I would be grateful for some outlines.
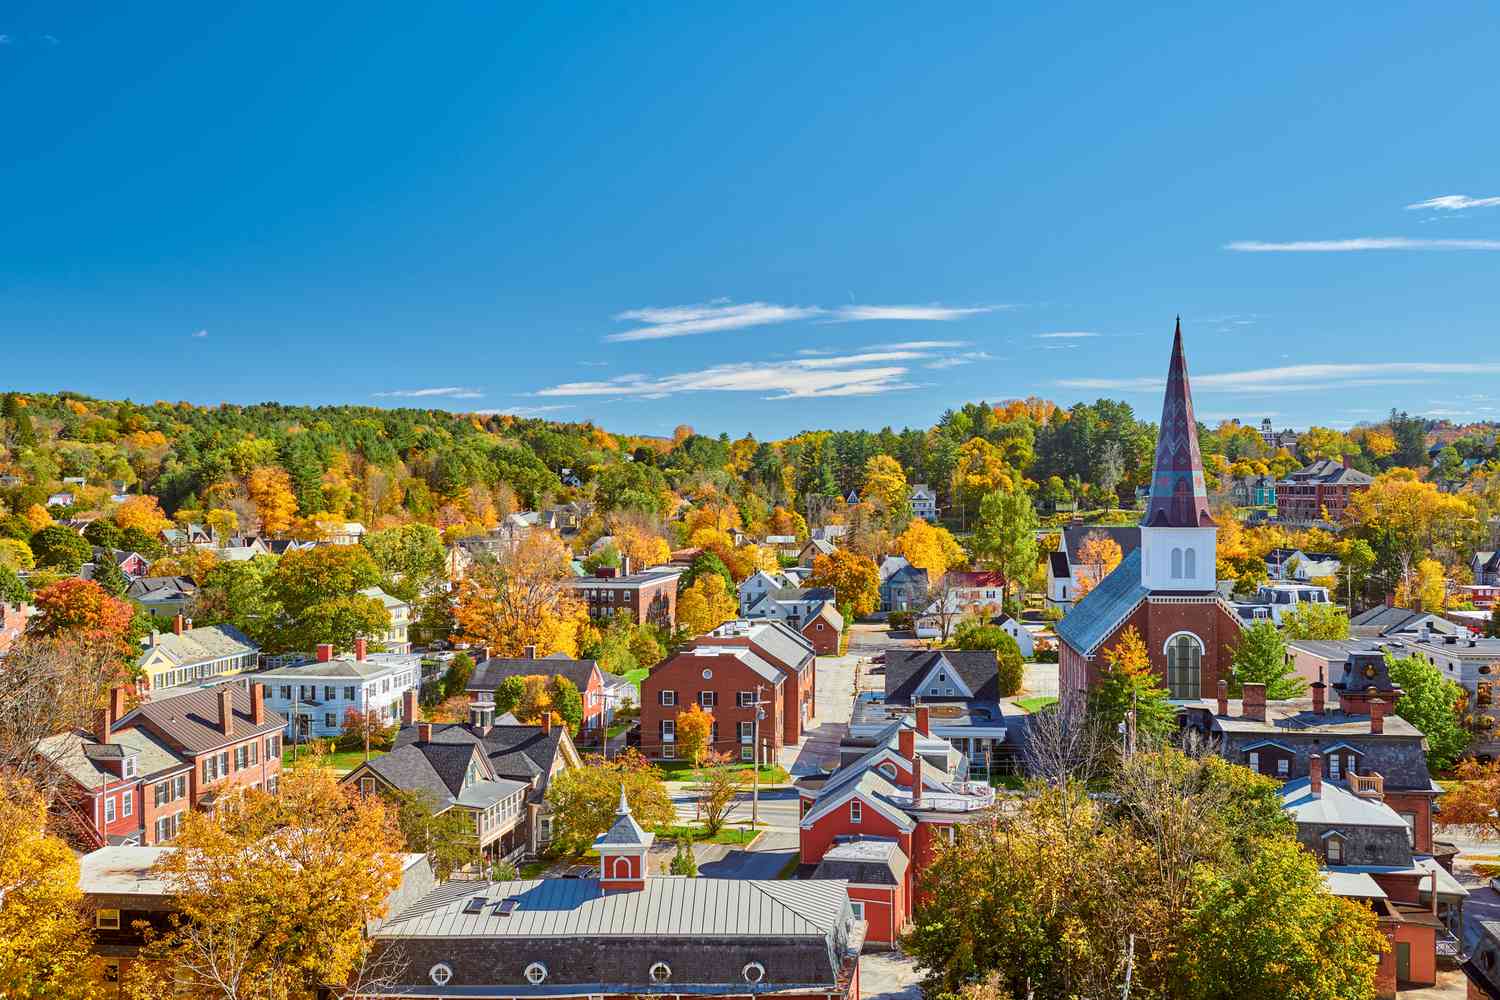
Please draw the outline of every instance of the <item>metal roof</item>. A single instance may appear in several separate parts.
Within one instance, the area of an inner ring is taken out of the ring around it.
[[[1092,655],[1149,594],[1141,579],[1141,551],[1137,549],[1126,556],[1117,567],[1080,601],[1057,623],[1055,630],[1061,640],[1083,655]]]

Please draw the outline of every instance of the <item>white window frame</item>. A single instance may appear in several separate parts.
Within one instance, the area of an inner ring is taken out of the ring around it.
[[[107,795],[104,799],[104,821],[106,824],[115,822],[117,817],[115,799],[113,795]]]
[[[852,824],[862,824],[862,801],[853,798],[850,803],[849,812],[849,819]]]
[[[860,921],[865,920],[865,902],[860,900],[853,900],[852,898],[850,902],[853,919]]]
[[[659,705],[662,707],[676,707],[675,690],[669,689],[664,689],[659,692]]]
[[[1247,767],[1253,771],[1260,772],[1260,755],[1258,750],[1250,750],[1247,755]]]
[[[699,691],[699,702],[701,708],[708,709],[716,708],[716,692],[709,690]]]
[[[101,908],[95,911],[95,929],[118,930],[121,926],[121,911],[117,908]]]
[[[121,818],[133,816],[133,790],[127,789],[122,792],[121,799]]]

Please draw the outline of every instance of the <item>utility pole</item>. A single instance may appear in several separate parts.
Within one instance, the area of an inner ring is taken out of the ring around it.
[[[291,721],[293,732],[293,765],[297,762],[300,733],[300,725],[298,709],[300,702],[300,683],[292,685],[294,691]]]
[[[764,713],[762,697],[763,685],[757,684],[755,691],[755,700],[753,704],[755,711],[752,722],[752,830],[758,825],[758,780],[760,761],[760,748],[758,730],[759,721],[764,717]]]

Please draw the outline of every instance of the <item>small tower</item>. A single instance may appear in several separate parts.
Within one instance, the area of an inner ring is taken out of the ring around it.
[[[644,888],[646,875],[646,858],[655,836],[646,831],[633,819],[622,782],[619,802],[614,823],[607,831],[595,839],[594,846],[600,856],[600,887],[605,891],[639,890]]]
[[[1147,510],[1141,524],[1141,584],[1150,591],[1208,592],[1215,589],[1216,524],[1210,514],[1179,318],[1175,331]]]

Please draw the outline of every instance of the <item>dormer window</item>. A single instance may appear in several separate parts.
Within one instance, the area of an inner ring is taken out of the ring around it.
[[[122,759],[122,777],[127,778],[132,778],[136,776],[136,758],[133,756],[127,756]]]
[[[1344,863],[1345,857],[1344,849],[1345,847],[1343,835],[1333,834],[1326,837],[1325,849],[1326,863],[1330,865],[1340,865]]]

